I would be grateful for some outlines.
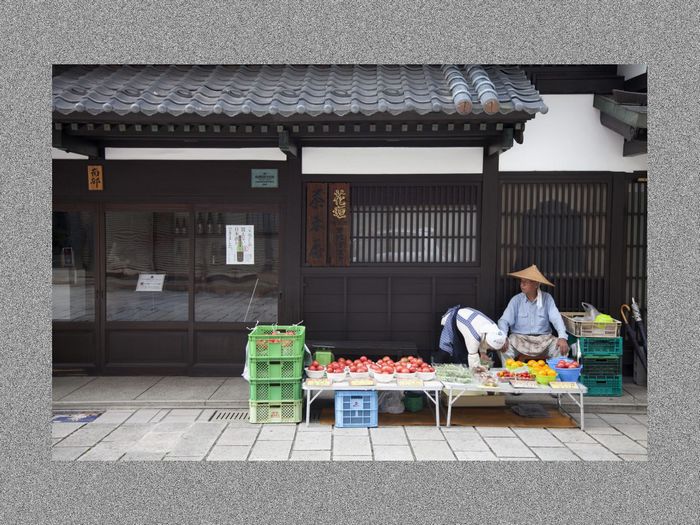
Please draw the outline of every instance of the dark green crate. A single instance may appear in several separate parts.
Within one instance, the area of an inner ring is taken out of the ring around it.
[[[591,376],[581,375],[579,381],[588,388],[588,393],[585,395],[594,397],[598,396],[617,397],[621,397],[623,392],[622,385],[622,375],[612,376]]]
[[[581,353],[582,356],[613,355],[621,356],[623,353],[623,337],[607,338],[597,338],[583,337],[577,338],[569,334],[569,345],[578,342]]]
[[[273,358],[255,357],[249,356],[249,372],[251,380],[279,381],[288,379],[301,380],[303,368],[303,357],[288,357]]]
[[[581,359],[581,364],[583,365],[582,374],[590,376],[616,376],[622,374],[622,358],[617,355],[606,355],[586,356],[584,355]]]
[[[270,402],[293,401],[298,401],[302,400],[302,384],[300,380],[268,381],[255,380],[251,379],[250,384],[250,401],[266,401]]]

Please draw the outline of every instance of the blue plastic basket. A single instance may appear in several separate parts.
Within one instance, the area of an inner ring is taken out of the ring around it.
[[[567,369],[553,368],[557,373],[557,377],[559,381],[568,382],[577,382],[583,368],[582,366],[577,367],[579,368]]]
[[[357,428],[378,427],[378,396],[376,391],[349,391],[336,391],[335,396],[335,426],[338,428]]]
[[[549,367],[556,370],[556,366],[559,361],[563,360],[567,362],[571,362],[575,360],[574,359],[566,357],[560,356],[552,358],[546,360],[547,363]]]

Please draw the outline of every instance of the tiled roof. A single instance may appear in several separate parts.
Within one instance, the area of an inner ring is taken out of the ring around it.
[[[224,65],[200,66],[164,65],[138,66],[75,66],[53,78],[53,110],[62,114],[84,112],[93,115],[114,113],[120,115],[138,113],[146,115],[163,114],[173,115],[192,114],[203,116],[218,114],[233,116],[250,114],[255,116],[276,115],[287,117],[302,114],[313,116],[332,114],[340,116],[356,114],[371,115],[384,112],[394,115],[409,112],[424,114],[439,112],[449,114],[507,114],[513,112],[546,113],[547,109],[539,94],[521,69],[513,66],[443,65],[255,65],[234,66]]]

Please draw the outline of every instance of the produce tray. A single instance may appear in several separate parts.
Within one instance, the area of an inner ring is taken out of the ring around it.
[[[251,357],[303,357],[305,336],[305,327],[296,325],[289,326],[275,325],[277,326],[265,325],[257,325],[248,336],[249,344],[248,350]]]
[[[577,342],[582,355],[586,356],[603,355],[616,355],[621,356],[623,353],[623,337],[601,338],[581,337],[569,336],[569,343],[570,345]]]
[[[259,402],[249,401],[249,409],[250,407],[249,417],[251,423],[297,423],[302,421],[302,409],[303,401],[285,402]]]
[[[251,380],[281,381],[282,380],[301,380],[303,369],[303,356],[297,357],[285,357],[275,358],[257,357],[249,356],[248,362],[249,364],[249,372]]]
[[[600,337],[605,338],[618,337],[620,334],[621,322],[613,319],[613,323],[604,323],[592,321],[583,321],[584,312],[560,312],[567,331],[571,334],[577,337]]]
[[[335,396],[335,426],[338,428],[365,428],[378,426],[378,395],[377,391],[336,391]]]
[[[250,401],[267,401],[271,402],[292,401],[298,401],[302,400],[302,384],[300,380],[296,380],[270,381],[251,379],[249,388],[250,394]]]
[[[587,396],[598,397],[602,396],[611,397],[621,397],[623,392],[622,385],[622,375],[612,376],[588,376],[582,375],[580,378],[580,382],[588,388]]]

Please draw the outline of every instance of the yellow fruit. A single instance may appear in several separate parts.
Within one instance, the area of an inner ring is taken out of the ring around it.
[[[545,365],[546,364],[544,360],[539,360],[538,359],[537,364],[541,365]]]
[[[533,360],[529,360],[527,363],[528,366],[532,366],[536,364],[537,364],[537,362]]]

